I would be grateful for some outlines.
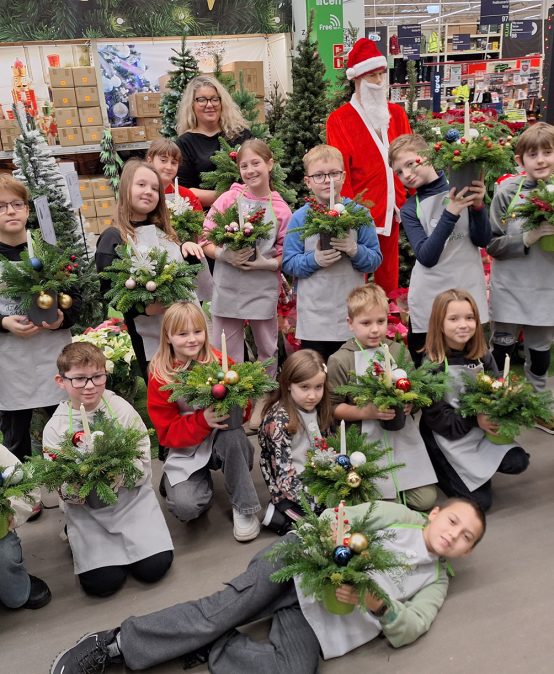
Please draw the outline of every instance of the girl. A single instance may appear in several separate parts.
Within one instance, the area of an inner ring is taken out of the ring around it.
[[[308,450],[320,436],[330,428],[332,417],[325,365],[320,354],[312,350],[303,350],[290,355],[285,362],[279,378],[279,389],[272,393],[264,409],[258,437],[261,449],[260,466],[271,496],[271,502],[268,507],[263,523],[281,535],[288,531],[292,523],[304,515],[298,501],[302,486],[298,476],[303,470]]]
[[[215,343],[219,346],[221,333],[225,331],[229,356],[236,361],[244,361],[244,321],[248,320],[255,340],[259,360],[275,358],[277,350],[277,303],[279,291],[281,257],[284,235],[292,212],[279,194],[271,189],[271,173],[274,161],[269,147],[262,140],[250,139],[243,143],[237,155],[237,162],[244,185],[236,183],[216,200],[208,213],[204,226],[205,234],[215,227],[213,216],[216,211],[224,211],[238,200],[245,214],[261,208],[265,209],[264,222],[273,224],[269,238],[260,240],[257,246],[257,258],[253,261],[247,261],[253,252],[252,247],[234,251],[208,243],[204,246],[206,255],[215,259],[213,296],[211,308]],[[271,373],[276,374],[276,361],[270,368]]]
[[[160,176],[153,166],[141,160],[133,159],[126,163],[122,172],[117,213],[115,219],[115,226],[107,229],[99,236],[95,256],[96,266],[99,273],[111,265],[116,256],[116,247],[126,242],[130,236],[139,249],[144,251],[154,247],[162,248],[168,251],[171,260],[182,261],[189,254],[195,255],[199,247],[192,242],[180,243],[170,223]],[[161,317],[165,310],[161,304],[154,302],[145,307],[144,315],[134,309],[125,315],[125,321],[128,327],[132,343],[143,376],[147,381],[147,366],[159,344]],[[101,281],[101,287],[104,293],[109,289],[109,282]]]
[[[174,372],[189,368],[194,361],[204,363],[216,360],[221,361],[221,354],[210,346],[207,336],[207,326],[203,312],[194,303],[178,302],[168,308],[163,317],[159,347],[150,364],[147,401],[149,414],[161,443],[170,449],[164,468],[163,484],[169,510],[182,521],[194,520],[210,507],[213,499],[213,489],[210,469],[223,471],[225,487],[233,506],[234,536],[238,541],[248,541],[257,537],[260,527],[255,513],[261,509],[250,473],[254,451],[242,428],[227,431],[226,416],[218,416],[212,407],[194,410],[182,400],[170,403],[171,391],[161,389],[174,378]]]
[[[488,369],[498,376],[498,371],[494,360],[487,348],[483,332],[479,322],[479,313],[475,300],[466,290],[452,289],[439,294],[433,303],[426,342],[426,357],[439,365],[450,375],[450,391],[444,400],[422,410],[420,429],[436,472],[439,486],[447,496],[461,496],[470,498],[478,503],[485,510],[490,508],[492,501],[491,477],[496,472],[515,474],[523,472],[529,464],[529,456],[520,446],[492,444],[486,437],[484,432],[495,433],[498,428],[484,413],[472,418],[462,418],[458,412],[458,398],[463,389],[463,373],[474,375]]]

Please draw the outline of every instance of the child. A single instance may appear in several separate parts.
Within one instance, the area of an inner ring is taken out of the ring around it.
[[[550,349],[554,339],[554,255],[541,249],[537,242],[544,236],[554,233],[554,225],[545,223],[535,230],[522,232],[522,218],[512,215],[514,207],[521,203],[521,198],[535,187],[538,180],[548,181],[554,173],[554,126],[540,122],[525,130],[519,138],[515,150],[517,163],[525,169],[526,175],[510,178],[500,184],[491,204],[491,216],[493,236],[487,250],[494,259],[491,268],[490,301],[491,305],[493,354],[499,367],[503,366],[506,353],[511,356],[517,343],[519,333],[523,328],[527,356],[525,367],[526,376],[537,390],[545,389],[550,361]]]
[[[166,249],[171,260],[180,261],[184,260],[187,254],[195,254],[199,246],[191,242],[180,243],[169,221],[169,215],[166,207],[161,178],[153,166],[140,160],[132,159],[125,164],[121,177],[118,206],[114,227],[110,227],[101,234],[98,240],[95,256],[97,270],[100,272],[112,264],[116,256],[116,246],[127,243],[129,236],[141,251],[156,247]],[[143,315],[134,309],[127,313],[125,317],[132,343],[143,377],[147,380],[147,366],[159,344],[161,316],[166,309],[161,304],[154,302],[146,306]],[[103,281],[100,285],[104,292],[109,288],[109,282]]]
[[[272,223],[272,230],[268,239],[259,240],[256,247],[257,255],[255,260],[247,261],[253,252],[251,247],[235,251],[206,242],[205,249],[206,255],[215,259],[213,297],[211,306],[214,342],[220,348],[221,332],[225,331],[229,356],[236,362],[244,361],[244,321],[249,322],[257,349],[258,360],[275,359],[268,371],[274,375],[277,368],[276,356],[278,335],[277,320],[277,303],[280,286],[280,271],[283,240],[291,213],[287,204],[277,192],[271,190],[271,173],[274,162],[270,148],[260,139],[249,139],[242,144],[237,155],[237,162],[244,185],[235,182],[229,190],[216,199],[206,218],[204,225],[205,235],[215,227],[213,216],[215,211],[223,212],[239,200],[244,213],[253,212],[261,208],[265,208],[264,223]]]
[[[71,308],[64,310],[58,309],[57,319],[51,324],[43,323],[41,327],[34,325],[22,312],[17,301],[1,296],[0,287],[0,359],[2,363],[2,372],[0,378],[0,428],[5,445],[20,461],[31,454],[30,426],[34,408],[44,408],[49,417],[64,397],[54,384],[55,366],[55,355],[66,344],[71,342],[70,327],[77,321],[80,305],[80,298],[75,298]],[[21,253],[27,249],[25,226],[29,215],[28,192],[24,184],[8,175],[2,174],[0,178],[0,254],[13,262],[19,261]]]
[[[143,475],[132,489],[119,487],[117,504],[96,509],[75,497],[64,497],[63,487],[60,493],[65,501],[65,512],[68,539],[72,550],[75,572],[86,594],[104,597],[115,593],[123,584],[128,574],[146,583],[158,582],[166,573],[173,561],[173,544],[157,499],[151,485],[150,442],[147,436],[140,443],[142,454],[140,465]],[[56,383],[70,399],[61,403],[44,429],[43,438],[44,452],[58,449],[65,433],[82,430],[82,421],[79,411],[82,403],[90,423],[96,411],[100,410],[126,427],[134,427],[146,432],[146,428],[137,412],[123,399],[106,389],[106,359],[101,350],[90,343],[78,342],[66,346],[58,357]]]
[[[436,171],[426,158],[427,143],[420,135],[401,135],[392,142],[389,149],[389,163],[405,187],[416,192],[401,209],[401,222],[417,259],[412,271],[408,296],[410,318],[408,336],[408,345],[413,361],[417,366],[421,363],[433,298],[446,287],[459,287],[471,292],[476,299],[483,323],[488,321],[488,314],[484,271],[479,248],[488,245],[491,235],[487,211],[484,205],[485,186],[482,180],[472,182],[472,186],[456,192],[455,188],[450,189],[444,173]]]
[[[183,401],[169,402],[171,391],[163,389],[178,370],[186,369],[195,362],[205,363],[216,360],[221,362],[221,354],[209,345],[206,321],[202,311],[192,303],[178,302],[169,307],[163,318],[160,345],[150,365],[150,375],[148,385],[148,411],[161,443],[170,449],[164,467],[163,486],[170,512],[183,521],[189,521],[198,517],[211,506],[213,499],[213,488],[210,470],[222,469],[225,487],[233,506],[234,536],[238,541],[248,541],[258,537],[260,526],[255,513],[261,509],[250,473],[254,451],[242,428],[227,430],[227,416],[218,416],[212,407],[194,410]]]
[[[394,431],[384,431],[379,422],[394,419],[395,410],[379,410],[372,403],[363,408],[357,407],[351,399],[334,392],[331,395],[335,419],[359,424],[368,441],[381,441],[383,445],[392,447],[390,462],[405,465],[377,483],[383,499],[402,499],[405,504],[416,510],[430,510],[436,501],[436,476],[424,444],[411,413],[411,405],[404,408],[407,415],[404,428]],[[388,345],[393,359],[400,350],[399,344],[386,338],[388,319],[388,301],[383,289],[374,283],[352,290],[347,299],[349,329],[354,336],[341,347],[328,361],[329,375],[329,385],[332,391],[348,382],[352,372],[363,375],[372,364],[374,356],[384,342]]]
[[[80,662],[91,662],[90,673],[101,672],[122,661],[132,670],[142,670],[185,655],[185,669],[207,662],[210,673],[261,672],[268,674],[314,674],[318,671],[320,652],[325,660],[340,656],[375,638],[381,633],[396,648],[412,643],[428,631],[445,600],[449,582],[443,559],[456,559],[470,554],[485,533],[486,519],[478,504],[462,499],[454,499],[432,510],[427,517],[398,504],[377,502],[370,516],[371,529],[384,532],[383,545],[406,555],[407,572],[395,575],[381,574],[377,581],[391,599],[390,607],[369,593],[364,599],[368,611],[356,610],[348,615],[334,615],[326,611],[321,604],[296,589],[295,582],[277,583],[270,581],[270,575],[280,567],[266,559],[267,548],[256,554],[245,572],[225,585],[224,589],[208,597],[180,604],[140,617],[130,617],[117,628],[88,635],[56,658],[49,674],[81,674]],[[272,623],[269,642],[258,642],[234,628],[270,616]],[[356,604],[359,597],[351,585],[341,585],[336,592],[337,598],[348,603]],[[367,513],[368,504],[346,508],[348,519]],[[332,517],[334,511],[328,510],[321,516]]]
[[[23,498],[10,498],[10,504],[14,511],[9,520],[8,533],[0,539],[0,604],[12,609],[21,608],[38,609],[49,603],[51,596],[50,590],[44,581],[27,573],[24,562],[20,539],[14,529],[22,524],[33,514],[33,507],[32,500],[40,499],[40,490],[33,490],[31,501]],[[0,443],[0,466],[6,468],[19,464],[18,458]]]
[[[513,444],[505,445],[494,444],[485,436],[485,432],[494,434],[498,427],[484,414],[466,418],[461,417],[457,410],[459,396],[463,389],[463,374],[474,375],[489,369],[498,377],[496,364],[491,354],[487,349],[483,331],[479,323],[479,311],[473,297],[466,290],[450,289],[438,295],[433,303],[426,343],[426,358],[440,365],[450,376],[450,390],[445,399],[422,410],[420,429],[438,477],[438,485],[447,496],[463,496],[475,501],[486,511],[492,504],[491,476],[496,472],[519,474],[528,468],[529,455],[520,447]]]
[[[332,418],[326,379],[326,367],[320,354],[312,350],[301,350],[291,355],[286,359],[279,377],[279,389],[271,394],[263,412],[263,419],[257,436],[261,448],[260,463],[262,474],[270,492],[271,498],[263,523],[282,535],[288,531],[292,523],[302,517],[303,511],[298,501],[303,488],[298,476],[303,472],[307,453],[321,433],[327,431],[331,424]]]
[[[291,230],[303,226],[311,205],[307,204],[295,212],[289,224],[283,252],[283,271],[297,279],[297,315],[296,338],[301,340],[302,347],[317,350],[326,361],[348,338],[345,302],[348,292],[365,282],[364,274],[374,272],[383,261],[373,221],[369,212],[367,225],[343,238],[331,238],[332,250],[321,250],[317,236],[312,236],[302,241],[300,233]],[[343,186],[345,174],[343,157],[338,149],[327,145],[319,145],[310,150],[303,158],[305,173],[304,181],[319,203],[326,206],[330,205],[330,180],[334,181],[337,198]]]

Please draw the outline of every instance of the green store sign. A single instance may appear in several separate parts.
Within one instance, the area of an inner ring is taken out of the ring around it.
[[[344,33],[343,22],[343,0],[306,0],[307,17],[314,11],[314,36],[318,42],[320,55],[325,65],[327,78],[331,83],[335,83],[338,74],[344,67],[343,48]]]

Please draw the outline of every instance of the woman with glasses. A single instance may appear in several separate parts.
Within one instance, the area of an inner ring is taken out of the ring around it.
[[[247,122],[242,115],[240,110],[228,92],[216,78],[210,76],[202,75],[191,80],[184,91],[177,114],[177,130],[180,135],[176,141],[182,153],[182,161],[178,174],[179,182],[191,189],[201,202],[204,208],[209,208],[216,199],[216,191],[200,188],[202,172],[215,170],[215,166],[211,158],[214,153],[220,149],[219,138],[223,137],[233,146],[241,143],[251,136]]]

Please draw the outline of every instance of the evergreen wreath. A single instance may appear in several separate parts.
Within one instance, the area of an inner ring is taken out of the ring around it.
[[[0,539],[4,537],[8,532],[8,520],[15,512],[9,499],[16,498],[27,500],[30,504],[34,503],[34,499],[30,494],[37,487],[38,483],[34,475],[32,467],[29,463],[23,464],[19,463],[14,465],[6,467],[0,466]]]
[[[78,286],[78,272],[79,264],[75,255],[43,241],[40,231],[35,230],[31,232],[34,254],[30,259],[28,250],[24,250],[20,256],[20,261],[14,262],[0,255],[0,283],[3,295],[19,302],[22,311],[27,312],[36,302],[37,298],[49,292],[57,293],[60,297],[60,305],[69,304],[64,308],[69,308],[71,301],[67,298],[61,299],[65,295],[70,296],[71,291]]]
[[[43,448],[48,458],[35,456],[30,459],[35,472],[37,483],[43,485],[50,490],[59,490],[63,487],[66,496],[85,500],[94,490],[104,504],[111,505],[117,503],[117,492],[114,488],[114,483],[129,489],[134,488],[137,481],[143,476],[143,472],[136,464],[142,457],[140,442],[152,432],[133,427],[125,427],[118,421],[108,416],[102,411],[97,411],[90,426],[92,446],[86,446],[84,431],[66,432],[58,449]]]
[[[168,251],[157,248],[151,248],[145,253],[131,252],[127,245],[122,244],[116,248],[117,258],[99,276],[110,280],[111,286],[105,297],[114,308],[124,314],[134,307],[140,312],[144,312],[145,306],[154,302],[158,302],[167,307],[177,300],[191,300],[195,291],[196,277],[202,266],[168,260]]]
[[[349,506],[365,503],[381,498],[381,494],[375,484],[375,480],[386,477],[391,471],[399,468],[401,464],[381,465],[380,461],[386,458],[391,449],[378,442],[368,442],[356,424],[351,424],[346,433],[346,455],[340,455],[340,441],[339,432],[327,438],[315,438],[314,447],[308,450],[306,465],[300,479],[309,495],[320,505],[333,507],[342,500]]]
[[[272,223],[263,223],[266,209],[262,208],[244,215],[244,228],[240,228],[239,224],[238,201],[222,212],[216,210],[211,217],[216,226],[206,234],[206,238],[217,246],[224,246],[232,250],[238,250],[249,247],[255,247],[257,239],[269,239],[272,229]]]
[[[305,200],[309,207],[307,211],[304,225],[289,231],[294,232],[299,232],[302,240],[314,235],[327,234],[335,238],[345,238],[351,229],[357,230],[364,226],[373,226],[373,220],[368,209],[373,205],[368,202],[361,202],[357,199],[349,201],[345,204],[338,202],[331,209],[321,204],[313,197],[307,197]]]
[[[464,391],[459,398],[459,411],[463,418],[485,414],[499,427],[496,435],[512,439],[516,437],[522,428],[532,428],[537,419],[548,421],[553,420],[554,397],[550,391],[537,392],[528,381],[510,372],[505,380],[485,373],[478,373],[475,378],[469,375],[465,376]]]
[[[175,193],[174,199],[165,201],[170,212],[171,225],[175,230],[181,242],[194,241],[202,234],[205,215],[203,211],[194,210],[188,198]]]
[[[515,216],[525,218],[520,228],[524,231],[530,231],[536,229],[544,223],[554,224],[554,182],[547,182],[539,180],[536,188],[526,195],[519,194],[523,200],[522,203],[515,207],[513,212]]]
[[[298,575],[301,589],[307,595],[322,600],[329,585],[334,589],[343,584],[352,585],[359,594],[359,607],[366,611],[364,600],[366,592],[380,599],[390,606],[390,599],[372,577],[374,573],[400,574],[407,568],[395,554],[385,549],[382,542],[393,537],[391,532],[373,531],[370,527],[370,519],[374,504],[373,502],[362,517],[354,517],[351,522],[340,523],[336,522],[343,513],[342,504],[335,508],[335,522],[330,521],[324,514],[321,518],[311,512],[304,496],[301,496],[301,503],[306,516],[292,525],[296,535],[273,546],[266,555],[269,560],[284,564],[269,577],[275,582],[286,582]],[[341,538],[338,524],[342,525],[345,536]]]
[[[236,406],[245,409],[250,399],[259,399],[265,394],[277,388],[277,383],[269,377],[266,370],[273,360],[237,363],[233,364],[226,373],[217,361],[205,363],[195,363],[191,369],[177,371],[173,381],[164,386],[160,390],[171,390],[170,403],[183,398],[192,406],[199,409],[204,409],[213,406],[216,413],[222,415],[228,414],[232,408]]]

